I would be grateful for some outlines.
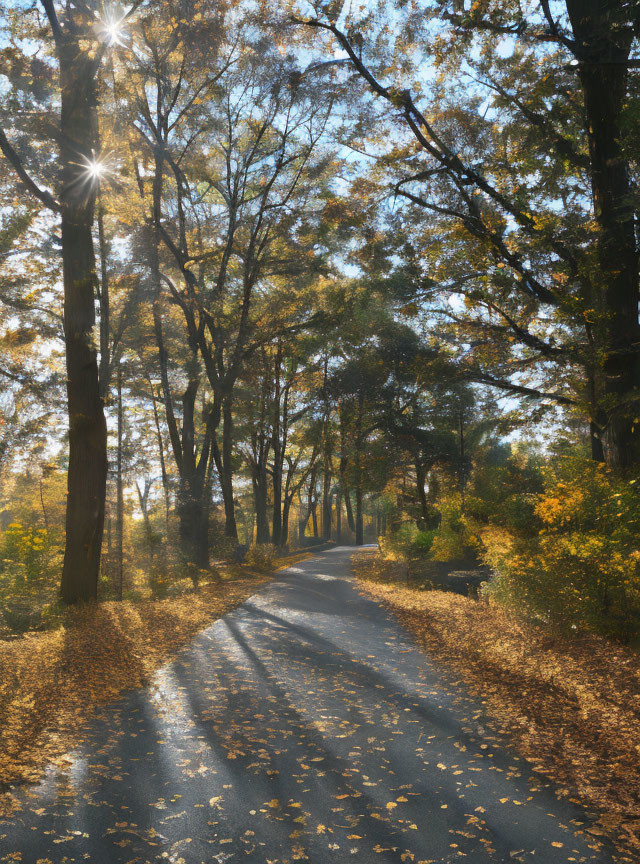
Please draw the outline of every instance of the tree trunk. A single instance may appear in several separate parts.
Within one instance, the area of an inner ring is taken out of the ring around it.
[[[281,438],[281,426],[286,425],[281,420],[281,378],[282,356],[282,342],[278,340],[274,374],[275,390],[273,410],[272,433],[273,465],[272,484],[273,494],[272,533],[272,543],[279,547],[282,543],[282,497],[283,449]],[[285,410],[286,408],[286,395],[285,397]],[[282,431],[286,434],[286,428]]]
[[[464,431],[464,420],[462,408],[460,409],[458,418],[459,424],[459,475],[458,479],[461,498],[461,512],[464,513],[465,509],[466,478],[467,477],[466,464],[465,442]]]
[[[160,465],[165,507],[165,539],[168,544],[169,540],[170,508],[169,487],[169,481],[164,450],[164,444],[156,402],[155,392],[151,378],[147,375],[151,396],[157,442]]]
[[[124,423],[122,396],[122,367],[119,365],[117,380],[117,466],[116,489],[116,523],[117,545],[117,595],[120,601],[123,597],[124,567],[123,553],[124,535],[123,467],[123,441]]]
[[[323,477],[322,512],[322,534],[323,540],[328,541],[331,537],[332,508],[331,485],[332,476],[329,458],[325,458],[324,464]]]
[[[225,512],[225,536],[231,537],[237,540],[237,526],[235,516],[235,508],[233,482],[232,450],[233,444],[233,421],[231,397],[226,396],[223,403],[223,427],[221,460],[222,470],[220,480]]]
[[[621,143],[622,113],[628,85],[628,60],[633,40],[633,31],[628,12],[606,0],[565,0],[576,43],[580,77],[584,94],[587,134],[590,152],[592,189],[595,215],[599,231],[596,239],[600,273],[594,275],[599,296],[600,338],[603,350],[604,397],[606,406],[605,455],[608,464],[618,470],[624,470],[638,461],[639,430],[634,428],[639,390],[640,329],[638,325],[638,253],[635,234],[635,208],[627,158]]]
[[[355,541],[356,545],[363,545],[364,540],[363,521],[362,502],[363,498],[361,480],[359,477],[356,487],[356,507],[355,530]]]
[[[66,516],[66,541],[61,584],[62,599],[68,604],[97,598],[98,579],[104,521],[107,467],[107,434],[103,402],[100,395],[97,355],[93,340],[96,274],[92,232],[97,181],[82,168],[82,159],[91,160],[97,139],[96,101],[93,62],[79,47],[79,39],[75,33],[62,35],[59,50],[61,89],[61,116],[60,153],[62,166],[61,218],[64,300],[64,334],[66,361],[66,379],[69,422],[69,459]]]
[[[362,482],[363,478],[362,461],[362,428],[364,397],[360,393],[358,396],[358,411],[356,417],[355,444],[356,472],[356,509],[355,532],[355,541],[356,545],[362,545],[364,541],[362,505],[363,497]]]
[[[179,467],[180,479],[178,508],[180,545],[185,562],[190,567],[192,580],[197,584],[199,570],[208,569],[209,565],[208,534],[208,513],[206,480],[208,475],[210,452],[206,437],[210,432],[205,433],[205,439],[200,457],[196,460],[195,427],[195,413],[196,399],[199,386],[199,370],[195,353],[192,358],[189,373],[189,382],[182,399],[182,456]]]
[[[352,504],[351,497],[351,493],[349,487],[343,483],[344,497],[345,505],[345,509],[347,517],[347,522],[349,529],[353,532],[355,532],[355,523]]]
[[[205,504],[203,484],[195,472],[189,475],[183,472],[180,477],[178,496],[179,537],[181,552],[195,585],[198,581],[198,571],[209,568],[207,537],[208,533],[208,509]]]
[[[280,547],[286,546],[288,542],[289,526],[290,510],[293,498],[285,497],[282,510],[282,523],[280,539]]]
[[[259,544],[265,544],[270,542],[270,536],[268,514],[268,493],[267,476],[263,466],[258,468],[253,480],[254,500],[254,504],[256,516],[256,542]]]
[[[416,478],[416,486],[421,512],[421,520],[422,524],[417,526],[424,530],[428,524],[429,516],[429,505],[427,499],[425,488],[426,478],[426,470],[424,465],[420,462],[419,458],[415,458]]]

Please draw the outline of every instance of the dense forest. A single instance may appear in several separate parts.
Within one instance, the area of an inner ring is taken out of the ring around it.
[[[638,474],[640,433],[637,212],[640,14],[633,0],[371,3],[281,3],[139,0],[131,5],[15,0],[2,4],[0,371],[2,379],[0,588],[5,630],[45,626],[65,602],[168,594],[180,584],[220,578],[219,564],[246,559],[265,567],[284,550],[324,541],[375,543],[406,557],[490,566],[494,598],[547,620],[628,640],[636,637],[640,607]]]

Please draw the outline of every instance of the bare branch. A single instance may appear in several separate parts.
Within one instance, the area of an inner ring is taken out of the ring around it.
[[[47,191],[40,188],[26,171],[18,154],[9,141],[1,127],[0,129],[0,149],[8,161],[12,166],[22,182],[31,193],[36,197],[49,209],[56,213],[60,212],[61,207],[58,201]]]

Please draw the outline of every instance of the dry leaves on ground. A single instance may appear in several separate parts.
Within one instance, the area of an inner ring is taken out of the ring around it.
[[[47,764],[77,742],[84,722],[90,717],[93,707],[111,701],[124,691],[146,684],[152,674],[203,628],[241,603],[271,576],[254,575],[218,584],[204,585],[197,591],[164,600],[109,602],[69,610],[64,626],[55,630],[28,634],[18,639],[0,643],[0,812],[11,808],[12,797],[7,790],[8,785],[39,780]]]
[[[640,852],[640,656],[632,650],[597,637],[569,638],[516,618],[501,609],[451,593],[417,590],[395,583],[385,561],[364,552],[353,560],[362,590],[387,606],[411,631],[423,647],[442,660],[466,681],[471,692],[481,697],[489,713],[536,769],[559,783],[561,793],[576,799],[589,809],[601,814],[592,832],[612,835],[628,861],[638,860]]]

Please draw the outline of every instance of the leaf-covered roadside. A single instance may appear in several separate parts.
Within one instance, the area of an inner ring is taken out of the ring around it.
[[[190,591],[161,601],[152,599],[96,604],[69,610],[64,624],[55,630],[27,634],[16,640],[0,642],[0,813],[11,809],[13,800],[9,785],[39,780],[48,763],[78,743],[83,724],[90,716],[94,707],[114,699],[124,691],[144,685],[153,673],[204,627],[241,603],[271,577],[244,570],[237,579],[202,586],[198,591]]]
[[[640,850],[640,657],[632,650],[596,636],[570,639],[511,616],[500,608],[451,593],[415,590],[393,581],[397,576],[386,562],[368,552],[352,559],[361,590],[384,604],[407,626],[422,646],[461,676],[472,693],[481,697],[493,722],[509,735],[534,768],[559,784],[559,794],[575,799],[600,818],[590,831],[613,837],[624,861],[637,861]]]

